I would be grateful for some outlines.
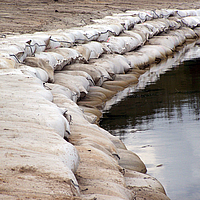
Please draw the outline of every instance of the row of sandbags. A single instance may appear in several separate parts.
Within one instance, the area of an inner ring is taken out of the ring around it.
[[[86,116],[78,105],[69,98],[61,93],[52,93],[44,88],[53,86],[49,84],[44,86],[40,80],[27,72],[23,72],[18,69],[0,69],[1,83],[1,104],[3,108],[1,110],[1,153],[2,157],[1,168],[2,180],[6,180],[5,189],[2,198],[6,196],[25,198],[29,198],[34,196],[34,198],[69,198],[73,196],[88,199],[94,198],[103,199],[133,199],[134,193],[125,187],[146,188],[151,196],[153,195],[158,198],[168,199],[162,186],[158,181],[147,175],[143,175],[139,172],[146,173],[146,167],[137,155],[127,150],[123,143],[118,139],[96,125],[90,122],[91,116]],[[63,140],[64,135],[70,143]],[[53,192],[48,189],[50,184]],[[70,129],[66,124],[70,123]],[[79,158],[81,161],[78,168]],[[125,182],[124,173],[127,180]],[[76,173],[76,179],[73,173]],[[25,186],[21,187],[22,183]]]
[[[27,65],[17,64],[14,60],[7,58],[2,58],[0,61],[1,68],[19,68],[24,71],[28,71],[40,79],[44,82],[54,82],[67,88],[65,91],[66,95],[76,102],[81,98],[83,98],[89,91],[91,86],[101,86],[107,84],[115,78],[116,74],[123,74],[137,67],[144,67],[155,62],[158,62],[173,53],[177,46],[181,46],[187,39],[195,39],[199,34],[199,28],[193,29],[182,27],[183,28],[172,30],[166,33],[163,33],[148,40],[148,43],[135,51],[130,51],[131,42],[128,43],[129,48],[124,48],[123,43],[120,47],[120,41],[128,38],[132,40],[132,37],[116,37],[117,40],[113,41],[112,45],[113,45],[112,53],[119,53],[123,51],[127,53],[123,55],[109,54],[105,54],[98,59],[86,64],[78,62],[79,63],[74,63],[77,57],[72,54],[74,50],[70,48],[59,48],[35,54],[35,57],[27,57],[23,62]],[[102,44],[95,42],[90,42],[97,47]],[[134,33],[133,31],[129,31],[129,33],[123,33],[129,35]],[[92,59],[85,54],[88,61]],[[63,69],[61,74],[59,70]],[[54,88],[55,91],[58,87]],[[55,69],[56,73],[54,74]]]
[[[141,32],[141,26],[143,27],[142,32],[144,31],[144,27],[148,29],[144,32],[151,37],[156,34],[160,33],[160,31],[164,31],[170,28],[178,28],[184,25],[193,28],[200,25],[200,21],[199,14],[199,10],[194,11],[190,13],[186,10],[185,12],[189,14],[182,14],[183,17],[176,17],[182,15],[175,15],[175,13],[183,13],[184,11],[163,10],[161,11],[157,11],[157,14],[155,14],[156,11],[141,12],[131,11],[121,14],[110,16],[96,22],[95,24],[86,26],[78,29],[61,30],[57,30],[44,33],[40,33],[20,35],[9,36],[0,41],[0,57],[8,57],[14,59],[19,62],[23,62],[27,56],[32,56],[38,53],[43,52],[47,49],[54,49],[60,47],[64,47],[66,48],[74,46],[75,43],[85,43],[89,41],[95,41],[106,42],[109,40],[111,43],[112,37],[110,36],[117,36],[125,30],[132,29],[133,28]],[[96,54],[98,48],[98,56],[102,55],[102,50],[100,46],[96,47],[97,44],[93,45],[86,45],[87,51],[91,51],[91,58],[98,57],[93,55],[93,50]],[[75,58],[82,55],[83,50],[70,52]],[[129,28],[124,28],[123,24],[129,19],[134,18],[130,23]],[[63,60],[63,56],[54,54],[57,60]],[[56,64],[51,63],[53,68],[57,69],[63,66],[55,66]],[[165,19],[171,16],[177,16],[171,20]],[[139,20],[141,15],[144,15],[144,20]],[[66,60],[65,63],[70,63],[69,59]],[[127,43],[132,42],[129,40],[124,42]],[[157,21],[151,20],[157,18]],[[138,24],[142,22],[146,22],[143,24]],[[45,55],[36,55],[40,57]],[[136,44],[135,43],[136,47],[140,44]],[[196,11],[196,14],[192,13]],[[145,17],[147,16],[153,16],[151,17]]]
[[[80,159],[77,149],[63,138],[70,136],[70,132],[69,122],[65,116],[67,111],[58,107],[52,102],[53,96],[51,92],[45,89],[42,81],[26,71],[24,72],[19,69],[0,69],[0,100],[1,104],[0,121],[0,141],[1,167],[0,165],[1,180],[4,182],[1,186],[1,193],[0,198],[5,199],[8,197],[13,199],[22,198],[36,198],[41,199],[62,198],[70,198],[73,196],[80,196],[80,191],[76,178],[74,174],[77,170]]]
[[[174,66],[179,64],[186,60],[192,59],[199,58],[199,47],[195,46],[196,42],[190,42],[192,43],[184,44],[183,47],[178,51],[174,52],[172,56],[167,57],[167,59],[162,59],[159,63],[155,63],[151,64],[148,68],[148,70],[144,70],[130,69],[132,70],[128,72],[128,74],[133,73],[138,77],[138,81],[136,85],[130,85],[132,86],[126,88],[119,92],[105,103],[103,110],[103,112],[105,112],[109,111],[112,106],[117,103],[121,101],[128,96],[134,92],[136,92],[139,90],[144,89],[146,85],[156,82],[159,78],[161,74],[163,74],[168,70]],[[126,74],[124,75],[120,75],[125,77],[128,75]]]

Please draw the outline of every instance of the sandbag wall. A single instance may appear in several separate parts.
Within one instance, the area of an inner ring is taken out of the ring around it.
[[[162,186],[158,181],[146,174],[146,167],[139,157],[127,149],[121,141],[97,125],[107,101],[131,84],[137,84],[139,79],[144,72],[149,70],[151,64],[158,63],[173,55],[175,51],[186,43],[197,40],[200,33],[200,10],[157,10],[155,11],[130,11],[106,17],[100,20],[95,20],[93,24],[78,29],[58,30],[41,33],[8,36],[0,40],[0,58],[1,122],[1,153],[2,157],[1,172],[1,179],[3,183],[2,197],[9,196],[26,198],[26,197],[49,198],[69,198],[73,196],[82,199],[128,199],[139,198],[168,199]]]

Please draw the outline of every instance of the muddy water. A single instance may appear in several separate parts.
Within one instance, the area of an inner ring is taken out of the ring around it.
[[[164,186],[169,197],[173,200],[186,200],[190,199],[195,200],[200,199],[200,59],[194,59],[175,66],[164,74],[160,76],[155,83],[150,83],[143,89],[132,93],[120,102],[112,106],[110,110],[104,114],[104,118],[101,122],[101,127],[109,131],[120,138],[126,145],[128,149],[138,154],[147,166],[148,173],[159,180]]]

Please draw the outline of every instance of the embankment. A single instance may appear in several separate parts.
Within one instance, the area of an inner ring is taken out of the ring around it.
[[[0,40],[0,94],[1,100],[0,125],[1,165],[0,169],[1,177],[1,189],[0,198],[4,199],[33,198],[40,199],[157,199],[169,199],[166,195],[164,188],[156,179],[146,174],[146,166],[137,155],[127,149],[120,140],[98,126],[98,122],[104,109],[108,109],[115,102],[128,95],[127,87],[132,86],[139,87],[138,83],[145,84],[149,79],[156,76],[140,75],[151,73],[153,68],[157,74],[159,65],[153,66],[164,61],[169,61],[165,68],[170,67],[170,58],[179,60],[186,50],[197,43],[200,33],[200,10],[157,10],[153,11],[128,11],[103,18],[99,20],[94,20],[94,24],[66,30],[57,30],[46,32],[39,32],[32,34],[2,36]]]

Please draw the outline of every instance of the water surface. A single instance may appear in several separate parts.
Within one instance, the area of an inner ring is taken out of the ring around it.
[[[144,89],[132,93],[120,102],[112,106],[110,110],[105,113],[100,125],[105,129],[117,136],[124,142],[128,149],[138,154],[145,164],[149,174],[156,178],[162,183],[166,190],[168,196],[173,200],[179,199],[183,200],[190,199],[195,200],[200,199],[200,109],[200,58],[194,60],[186,61],[182,64],[175,66],[164,74],[160,76],[156,82],[148,84]]]

